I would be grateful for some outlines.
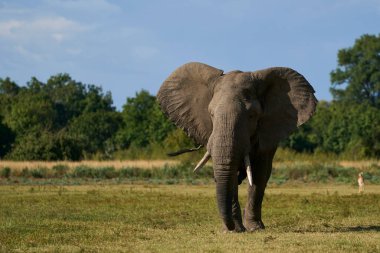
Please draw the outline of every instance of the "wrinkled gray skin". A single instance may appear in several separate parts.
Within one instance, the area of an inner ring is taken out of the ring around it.
[[[300,125],[307,121],[314,113],[317,101],[314,95],[314,90],[303,76],[290,68],[272,68],[251,72],[234,71],[224,74],[223,71],[201,63],[188,63],[175,70],[163,83],[158,93],[157,98],[164,113],[178,126],[185,130],[196,142],[205,146],[212,157],[216,187],[216,193],[219,212],[222,219],[225,230],[238,232],[264,229],[261,214],[261,207],[265,189],[272,170],[272,161],[279,141],[286,137]],[[248,183],[248,198],[244,211],[243,219],[238,199],[238,186],[246,176],[244,156],[248,154],[252,165],[253,177],[252,187]]]

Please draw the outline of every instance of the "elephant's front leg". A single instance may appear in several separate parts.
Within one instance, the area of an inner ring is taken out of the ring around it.
[[[274,149],[273,151],[264,153],[257,152],[255,155],[255,159],[251,159],[251,164],[253,164],[253,182],[252,186],[248,186],[248,200],[245,208],[244,215],[244,225],[248,231],[254,231],[266,228],[265,227],[262,221],[261,211],[262,207],[262,203],[266,186],[270,176],[272,168],[272,162],[275,151]]]
[[[240,205],[238,199],[238,184],[236,183],[233,190],[234,191],[233,195],[232,204],[232,215],[235,226],[235,232],[242,232],[246,231],[245,227],[243,225],[241,211]]]
[[[262,203],[263,198],[265,189],[265,185],[264,185],[253,183],[253,185],[248,187],[248,199],[244,212],[244,224],[248,232],[249,231],[254,231],[258,230],[263,229],[265,228],[264,224],[262,221],[261,213]]]

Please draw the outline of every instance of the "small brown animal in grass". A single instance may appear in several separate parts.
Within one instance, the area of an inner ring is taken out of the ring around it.
[[[364,183],[363,172],[360,172],[358,175],[358,181],[359,191],[357,192],[362,193],[364,192]]]

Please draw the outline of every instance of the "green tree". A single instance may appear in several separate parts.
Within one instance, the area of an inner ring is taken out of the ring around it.
[[[324,122],[325,124],[324,126],[320,125],[321,128],[319,130],[322,135],[322,141],[321,146],[324,151],[330,152],[334,152],[338,154],[343,152],[350,141],[352,134],[349,130],[349,126],[353,123],[349,121],[352,117],[352,111],[349,110],[352,108],[348,108],[338,103],[331,103],[329,109],[328,116],[324,115],[321,115],[323,119],[330,118],[330,122]]]
[[[58,114],[57,124],[58,122],[62,127],[68,124],[70,120],[84,113],[100,111],[115,111],[115,107],[112,106],[113,103],[111,94],[109,92],[104,95],[101,88],[94,85],[85,85],[72,79],[68,74],[58,74],[49,78],[46,84],[43,84],[42,92],[48,96],[51,99]]]
[[[110,93],[104,94],[101,88],[94,85],[86,85],[74,80],[67,74],[59,74],[49,78],[45,84],[33,76],[25,87],[20,87],[8,78],[0,80],[0,114],[3,118],[0,127],[1,134],[0,149],[0,157],[7,153],[7,157],[18,160],[29,159],[34,160],[38,159],[45,160],[66,159],[75,160],[82,158],[84,153],[108,152],[111,145],[111,136],[115,135],[121,120],[112,103],[112,97]],[[14,138],[6,139],[4,133],[14,133]],[[9,144],[12,139],[14,145]],[[8,152],[12,145],[12,150]]]
[[[17,84],[8,77],[4,79],[0,78],[0,159],[4,157],[8,153],[9,153],[13,144],[15,140],[15,134],[12,130],[4,120],[10,112],[12,107],[12,103],[14,102],[16,97],[21,89]]]
[[[3,123],[1,114],[0,117],[0,159],[4,157],[11,149],[12,143],[13,143],[15,139],[15,135],[12,131],[7,125]]]
[[[338,66],[335,70],[331,72],[331,78],[332,86],[330,90],[336,101],[346,101],[360,103],[368,103],[372,106],[380,108],[380,35],[364,35],[357,39],[353,47],[342,49],[338,51]],[[337,87],[341,85],[345,85],[344,90]]]
[[[367,104],[351,104],[336,102],[323,102],[318,105],[316,114],[311,120],[310,125],[312,129],[309,138],[316,146],[319,151],[328,152],[332,152],[338,154],[345,153],[349,155],[353,158],[376,157],[380,157],[380,138],[378,138],[380,134],[380,110]]]
[[[137,95],[132,98],[127,98],[127,102],[123,107],[122,115],[123,119],[123,125],[118,134],[118,143],[123,148],[127,148],[131,145],[139,147],[147,147],[150,143],[161,142],[167,137],[168,133],[172,131],[175,127],[164,116],[159,107],[154,96],[150,95],[148,91],[143,90],[135,94]]]
[[[352,47],[339,50],[338,55],[338,65],[336,69],[331,72],[331,86],[330,90],[335,101],[329,102],[322,101],[318,104],[316,113],[310,122],[301,127],[299,131],[290,136],[283,144],[287,147],[300,151],[314,149],[325,152],[332,152],[338,154],[344,153],[349,156],[358,158],[369,157],[380,157],[379,147],[380,145],[380,85],[380,36],[368,35],[364,35],[357,39]]]
[[[62,160],[59,144],[56,140],[56,136],[52,133],[48,131],[44,130],[40,131],[35,130],[31,130],[23,135],[17,136],[14,148],[13,148],[11,153],[6,156],[7,159],[18,160]]]
[[[97,112],[92,112],[84,113],[73,120],[68,127],[68,131],[67,134],[71,140],[75,140],[76,144],[81,152],[81,157],[83,157],[87,154],[95,154],[96,152],[100,152],[108,155],[114,151],[114,142],[113,138],[118,130],[121,123],[121,115],[116,112],[99,111]]]
[[[310,122],[308,122],[300,127],[297,131],[292,134],[286,139],[280,143],[280,146],[292,149],[298,152],[313,152],[316,147],[316,143],[315,142],[312,134],[313,130]]]
[[[3,117],[4,116],[11,110],[11,106],[14,100],[14,99],[18,94],[21,88],[14,82],[9,78],[1,79],[0,77],[0,113]]]
[[[18,135],[22,135],[26,134],[31,131],[41,131],[43,130],[50,131],[54,130],[57,117],[57,113],[54,108],[54,104],[48,96],[41,94],[31,94],[27,90],[23,90],[17,97],[13,103],[10,111],[5,120],[11,129]]]
[[[380,157],[380,110],[374,107],[367,104],[363,104],[350,108],[349,117],[348,116],[349,125],[348,130],[351,135],[350,141],[348,143],[345,152],[349,154],[351,158],[352,156],[364,157]]]
[[[181,149],[195,147],[195,145],[194,141],[190,139],[182,129],[176,128],[176,129],[170,132],[164,141],[164,146],[167,151],[171,152],[181,150]]]

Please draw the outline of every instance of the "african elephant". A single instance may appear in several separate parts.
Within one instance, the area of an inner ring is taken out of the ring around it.
[[[272,161],[280,140],[286,137],[299,126],[307,121],[315,111],[317,100],[314,95],[314,90],[307,80],[299,73],[289,68],[283,67],[275,67],[252,72],[233,71],[224,74],[222,70],[201,63],[192,62],[184,65],[175,70],[163,83],[158,93],[157,98],[162,110],[177,126],[181,128],[198,143],[206,147],[206,154],[195,168],[197,172],[211,157],[213,162],[214,176],[216,183],[216,194],[219,213],[223,221],[224,230],[238,232],[264,229],[261,214],[261,210],[264,193],[272,168]],[[238,200],[238,186],[245,177],[248,177],[248,198],[242,218],[241,210]]]

